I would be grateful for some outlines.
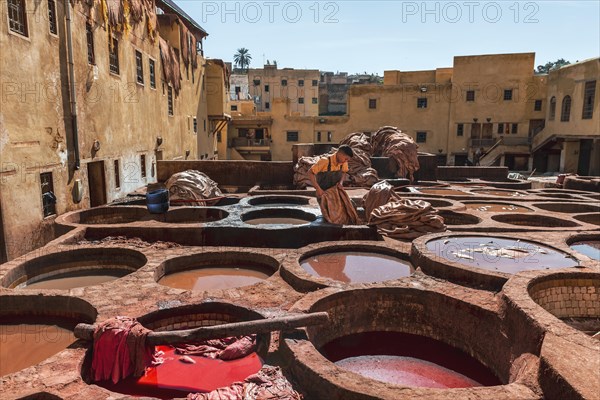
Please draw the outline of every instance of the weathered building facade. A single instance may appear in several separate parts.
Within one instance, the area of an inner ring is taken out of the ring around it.
[[[226,155],[227,130],[228,124],[231,119],[230,112],[230,65],[218,59],[208,59],[206,67],[206,90],[202,93],[206,93],[207,101],[208,126],[203,126],[203,131],[198,136],[199,141],[198,148],[212,149],[210,158],[208,152],[203,155],[200,155],[199,159],[217,159],[221,158],[225,159]]]
[[[248,79],[248,74],[243,74],[236,73],[231,75],[230,80],[230,92],[229,92],[231,100],[246,100],[250,99]]]
[[[319,115],[341,115],[346,114],[347,98],[348,89],[351,83],[346,72],[337,73],[329,72],[322,72],[319,84]]]
[[[291,68],[277,69],[277,65],[265,65],[262,69],[248,69],[249,90],[250,96],[254,98],[259,112],[270,112],[275,101],[279,99],[287,99],[290,103],[290,114],[296,116],[316,116],[319,112],[319,107],[318,103],[320,74],[318,70],[293,69]]]
[[[532,152],[534,160],[534,167],[541,171],[576,173],[580,175],[600,175],[600,95],[597,84],[600,80],[600,59],[596,58],[563,67],[557,70],[551,71],[547,77],[547,106],[545,110],[545,129],[535,134],[532,141]]]
[[[396,126],[413,137],[422,151],[437,155],[440,165],[463,165],[474,160],[474,154],[481,150],[485,155],[481,160],[481,165],[502,165],[514,170],[533,170],[532,143],[535,149],[540,140],[553,136],[557,127],[563,128],[561,132],[580,132],[578,137],[570,135],[565,146],[575,146],[574,141],[583,140],[584,157],[598,150],[588,150],[600,134],[596,111],[589,120],[576,121],[571,118],[572,129],[566,129],[568,124],[551,123],[549,116],[550,90],[576,90],[581,108],[586,95],[586,107],[592,109],[598,106],[597,91],[592,92],[598,73],[598,59],[587,61],[581,66],[571,66],[546,74],[538,75],[534,73],[535,54],[531,53],[455,56],[453,67],[424,71],[385,71],[383,85],[375,84],[349,85],[345,115],[311,115],[295,112],[295,99],[283,97],[269,103],[269,109],[264,111],[261,123],[269,123],[270,141],[267,146],[273,160],[292,160],[292,144],[307,142],[335,144],[350,132],[372,132],[384,125]],[[555,171],[573,171],[573,161],[560,160],[559,150]],[[552,170],[552,155],[549,168],[539,167],[538,171]],[[573,76],[578,74],[577,85],[572,84]],[[559,146],[553,141],[543,146]],[[564,94],[553,95],[562,99]],[[322,114],[326,109],[321,105]]]
[[[40,2],[12,1],[0,3],[0,43],[2,50],[0,73],[2,92],[0,115],[0,173],[2,189],[0,202],[2,227],[1,260],[10,259],[46,243],[54,237],[53,222],[55,217],[67,211],[105,204],[156,180],[155,161],[163,159],[190,159],[214,157],[214,139],[206,134],[200,140],[198,131],[205,127],[210,134],[205,85],[205,60],[202,50],[202,41],[208,34],[171,1],[144,0],[135,2],[76,1],[72,2]]]

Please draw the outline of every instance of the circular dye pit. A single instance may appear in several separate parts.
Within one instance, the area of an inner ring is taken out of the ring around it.
[[[139,378],[128,377],[115,384],[109,381],[102,381],[97,384],[111,391],[138,397],[142,396],[162,399],[185,398],[188,393],[207,392],[223,387],[227,387],[236,382],[240,382],[249,376],[255,374],[262,368],[263,360],[255,353],[239,359],[227,361],[192,355],[186,355],[187,359],[194,362],[180,362],[181,357],[172,346],[156,346],[154,350],[163,352],[161,364],[147,369],[145,375]]]
[[[439,257],[471,267],[512,274],[526,270],[533,270],[563,268],[577,266],[579,262],[567,254],[546,246],[531,242],[506,238],[483,236],[456,236],[452,237],[443,237],[426,242],[427,249],[434,253],[435,257]]]
[[[533,281],[528,288],[529,295],[541,307],[571,327],[600,340],[600,316],[600,274],[588,273],[581,273],[576,276],[563,274],[558,275],[548,275]]]
[[[75,212],[58,218],[59,222],[63,220],[68,223],[92,225],[111,225],[138,222],[156,221],[166,223],[202,223],[218,221],[227,217],[229,213],[221,209],[208,207],[198,207],[182,206],[173,208],[166,213],[150,214],[146,207],[132,206],[111,206],[109,207],[100,207],[82,211]]]
[[[464,202],[465,205],[468,210],[480,211],[485,212],[499,212],[503,213],[507,212],[518,213],[526,213],[534,211],[526,207],[521,206],[507,203],[500,203],[478,202],[468,203]]]
[[[575,195],[583,194],[587,194],[587,192],[564,189],[538,189],[538,192],[544,193],[561,194],[577,194]]]
[[[431,198],[420,198],[412,197],[409,199],[414,200],[421,200],[431,204],[432,207],[437,208],[450,207],[454,205],[454,203],[450,201]]]
[[[20,324],[0,324],[0,377],[37,364],[59,352],[67,348],[77,340],[71,330],[62,323],[53,324],[50,318],[47,324],[42,324],[26,323]]]
[[[506,388],[512,359],[497,354],[509,354],[514,339],[510,333],[502,334],[500,319],[474,303],[436,291],[409,285],[398,287],[380,285],[375,287],[348,289],[341,291],[330,288],[315,292],[296,303],[294,307],[305,312],[328,312],[330,323],[305,327],[305,335],[286,333],[280,340],[281,346],[293,361],[290,370],[297,382],[311,382],[303,387],[309,399],[387,399],[410,398],[515,398],[513,391],[511,396]],[[455,393],[451,388],[465,388]]]
[[[11,288],[24,289],[50,289],[67,290],[80,287],[92,286],[118,279],[132,273],[146,264],[146,257],[141,253],[130,249],[108,248],[88,248],[50,254],[29,260],[18,266],[8,271],[2,280],[2,286]]]
[[[546,227],[555,228],[567,228],[581,226],[573,221],[542,215],[530,214],[515,215],[513,214],[500,214],[491,216],[491,218],[495,221],[518,226]]]
[[[270,218],[258,218],[246,221],[246,223],[253,225],[299,225],[306,224],[308,221],[301,219],[293,218],[275,217]]]
[[[77,298],[64,296],[2,295],[0,299],[0,377],[37,364],[64,350],[77,341],[73,333],[74,327],[79,323],[94,323],[98,312],[88,303]]]
[[[302,225],[310,223],[316,219],[315,215],[298,209],[280,208],[276,208],[274,209],[265,209],[247,212],[241,216],[242,220],[247,224],[252,225]]]
[[[218,206],[228,206],[235,205],[239,203],[241,199],[236,197],[226,197],[224,198],[219,200],[215,205]]]
[[[537,193],[538,196],[543,197],[561,199],[576,199],[578,200],[581,199],[574,195],[567,194],[551,193]]]
[[[267,279],[278,269],[279,263],[270,257],[258,254],[230,252],[232,253],[207,253],[171,259],[161,265],[155,274],[158,283],[162,285],[185,290],[200,291],[226,289],[248,286],[261,282]]]
[[[588,214],[585,214],[574,216],[575,219],[582,222],[586,223],[600,226],[600,213],[592,213]]]
[[[478,224],[481,220],[481,219],[473,215],[468,214],[464,213],[459,213],[447,210],[439,210],[438,214],[443,217],[445,225],[469,225]]]
[[[467,195],[468,196],[472,194],[464,191],[453,189],[428,188],[426,187],[417,187],[418,192],[424,194],[444,196],[455,195],[463,196]]]
[[[487,190],[472,190],[473,194],[474,193],[485,195],[503,197],[523,197],[527,196],[524,193],[516,191],[502,190],[489,190],[485,189]]]
[[[600,212],[600,206],[592,204],[578,203],[569,202],[557,203],[550,203],[538,203],[532,204],[538,208],[547,211],[562,213],[579,213]]]
[[[109,266],[106,266],[102,269],[91,269],[87,270],[54,275],[49,278],[37,280],[32,279],[16,287],[18,289],[46,289],[67,290],[75,288],[97,285],[107,282],[115,280],[128,275],[130,271],[119,269],[113,269]]]
[[[578,241],[571,244],[570,248],[593,259],[600,261],[600,240],[581,240],[583,241]]]
[[[257,196],[252,198],[248,200],[248,204],[255,206],[273,206],[280,207],[284,206],[303,205],[308,205],[310,200],[310,199],[306,197],[294,196],[280,196],[275,195],[271,196]]]
[[[335,280],[346,283],[357,283],[380,282],[409,276],[415,271],[411,263],[396,257],[388,255],[366,252],[334,252],[325,254],[318,254],[310,256],[301,260],[300,264],[302,268],[312,275]]]
[[[460,388],[499,385],[499,381],[488,369],[466,354],[446,344],[427,337],[397,332],[364,332],[338,338],[320,347],[320,352],[339,367],[372,379],[401,386],[433,388]]]
[[[268,278],[271,275],[263,271],[247,266],[230,267],[204,267],[197,269],[170,274],[158,281],[162,285],[187,290],[198,291],[224,289],[247,286],[260,282]]]
[[[166,218],[161,222],[172,223],[204,223],[218,221],[227,217],[229,213],[218,208],[200,207],[181,207],[170,210],[166,215]]]
[[[156,217],[149,213],[146,207],[136,206],[126,206],[116,205],[118,206],[100,207],[70,213],[62,217],[58,217],[57,221],[63,220],[69,223],[92,225],[103,224],[123,224],[141,221],[152,220]]]
[[[257,335],[257,349],[244,357],[231,360],[224,360],[192,354],[187,355],[189,362],[181,362],[182,357],[173,346],[156,346],[154,350],[163,352],[161,358],[165,361],[160,365],[149,367],[144,376],[138,378],[130,377],[115,384],[109,381],[102,381],[97,384],[111,391],[137,397],[144,396],[163,399],[184,398],[191,392],[207,392],[239,382],[259,371],[264,363],[260,355],[269,345],[269,335]],[[147,328],[157,332],[186,329],[259,319],[264,319],[262,315],[251,310],[227,303],[210,302],[174,308],[166,308],[138,318],[139,322]],[[89,366],[83,369],[86,374]]]

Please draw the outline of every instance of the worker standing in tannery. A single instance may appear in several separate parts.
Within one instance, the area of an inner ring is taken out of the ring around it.
[[[316,195],[323,217],[328,223],[339,224],[357,224],[359,220],[358,214],[354,208],[348,195],[343,187],[344,180],[349,170],[348,162],[354,155],[352,148],[347,145],[341,145],[335,153],[326,157],[320,159],[312,166],[308,172],[308,178],[312,185],[316,190]]]
[[[349,169],[348,164],[348,160],[353,157],[353,151],[351,147],[347,145],[341,145],[335,153],[327,157],[322,158],[309,169],[309,179],[316,191],[317,199],[320,200],[326,190],[337,185],[339,189],[343,189],[343,182]]]

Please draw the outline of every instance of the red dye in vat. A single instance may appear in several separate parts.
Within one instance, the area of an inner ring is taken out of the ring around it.
[[[483,365],[458,349],[441,342],[426,337],[396,332],[367,332],[338,338],[322,347],[321,353],[341,367],[369,378],[403,386],[438,388],[459,388],[479,386],[492,386],[501,384],[499,380]]]
[[[403,386],[418,387],[441,388],[463,388],[468,387],[481,386],[479,383],[459,373],[430,362],[410,357],[392,356],[387,356],[379,355],[377,356],[362,356],[349,358],[336,362],[336,365],[369,378],[385,382]]]
[[[193,364],[180,361],[181,355],[176,354],[174,349],[169,346],[157,346],[156,350],[164,351],[164,364],[149,368],[144,376],[139,378],[128,378],[115,384],[109,381],[98,382],[97,384],[111,391],[136,396],[147,396],[168,399],[176,397],[183,397],[192,392],[209,392],[217,388],[229,386],[233,383],[242,381],[249,376],[258,372],[261,368],[263,363],[261,359],[256,353],[252,353],[244,358],[228,361],[197,356],[187,356],[196,362]]]

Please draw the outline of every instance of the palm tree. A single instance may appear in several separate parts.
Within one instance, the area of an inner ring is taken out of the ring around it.
[[[244,48],[240,48],[234,56],[234,61],[237,66],[239,66],[239,68],[243,70],[248,68],[252,59],[252,57],[250,54],[248,49]]]

